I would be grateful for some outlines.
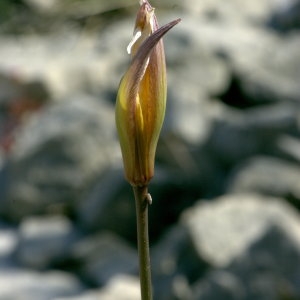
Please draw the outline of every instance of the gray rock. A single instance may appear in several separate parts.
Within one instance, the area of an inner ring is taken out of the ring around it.
[[[13,150],[10,157],[9,174],[9,183],[7,199],[2,199],[1,211],[16,220],[30,214],[48,211],[62,211],[70,208],[75,202],[79,200],[82,194],[88,187],[92,180],[106,169],[112,166],[119,157],[119,147],[115,138],[113,108],[103,102],[98,102],[92,98],[80,96],[71,100],[52,105],[30,120],[19,133]]]
[[[34,269],[43,269],[48,268],[56,264],[63,263],[67,260],[73,245],[79,238],[79,233],[68,219],[62,216],[45,216],[41,217],[33,217],[25,219],[20,225],[19,232],[19,243],[15,253],[17,261],[24,266]]]
[[[0,269],[6,267],[12,266],[14,264],[13,255],[13,254],[16,250],[16,249],[18,242],[18,234],[17,229],[9,225],[0,223]]]
[[[76,30],[75,26],[71,28],[67,24],[62,24],[53,18],[49,21],[45,16],[41,16],[46,20],[46,24],[53,22],[56,26],[60,26],[56,33],[51,32],[47,34],[25,35],[27,34],[20,35],[17,41],[9,36],[1,36],[0,41],[3,46],[0,51],[0,65],[2,70],[6,70],[4,74],[18,74],[26,82],[35,81],[38,77],[54,99],[59,99],[71,97],[84,91],[99,96],[103,96],[110,92],[112,87],[114,92],[116,90],[120,79],[123,73],[122,68],[126,59],[126,44],[131,40],[132,25],[127,21],[107,31],[102,30],[98,40],[99,32],[91,35],[87,34],[83,38],[81,29]],[[39,25],[43,27],[43,22],[39,21]]]
[[[193,299],[237,299],[241,300],[268,299],[298,299],[300,294],[299,284],[298,286],[300,270],[300,251],[299,242],[295,241],[285,229],[271,224],[262,234],[260,238],[254,241],[245,253],[238,257],[227,267],[214,270],[210,272],[193,285]]]
[[[293,30],[296,30],[300,28],[300,1],[295,0],[293,3],[287,3],[287,5],[283,5],[283,6],[275,10],[268,20],[268,24],[273,28],[282,32]]]
[[[274,224],[280,228],[293,240],[295,245],[300,245],[299,231],[300,229],[300,223],[298,213],[280,199],[261,196],[254,194],[236,194],[222,197],[212,202],[200,202],[193,207],[184,212],[182,218],[182,223],[187,229],[200,259],[215,267],[226,267],[238,257],[246,253],[254,243],[258,242],[261,238]]]
[[[270,106],[262,106],[258,108],[254,108],[243,111],[224,108],[221,110],[219,116],[215,118],[215,122],[212,127],[210,136],[208,142],[208,148],[211,154],[218,160],[226,164],[235,164],[247,158],[260,153],[275,153],[274,149],[278,138],[281,134],[292,134],[298,131],[298,124],[299,112],[296,105],[289,103],[283,103]]]
[[[183,22],[176,27],[176,30],[170,32],[166,38],[165,49],[167,59],[168,77],[168,84],[169,88],[165,126],[165,131],[170,132],[190,144],[198,144],[204,141],[210,129],[211,120],[214,113],[214,108],[210,98],[223,93],[227,90],[230,80],[230,73],[229,69],[223,60],[213,54],[202,39],[198,35],[197,29],[198,23],[186,20],[188,25]]]
[[[101,176],[97,182],[79,203],[76,207],[77,220],[84,229],[91,231],[99,230],[111,231],[135,244],[136,240],[136,225],[135,202],[132,188],[124,178],[123,171],[119,168],[113,168],[108,170]],[[199,193],[199,190],[205,190],[213,172],[209,169],[210,165],[209,163],[203,168],[196,168],[195,164],[192,165],[193,171],[188,169],[181,165],[185,170],[175,170],[175,167],[168,165],[162,165],[158,163],[155,169],[155,175],[149,187],[149,192],[152,196],[153,201],[149,211],[149,230],[151,238],[156,239],[166,228],[177,220],[182,210],[188,206],[194,201],[194,195]],[[157,156],[158,160],[165,161],[164,157],[170,160],[170,156],[175,152],[159,151],[164,153]],[[195,178],[199,178],[203,179],[203,183],[195,182]],[[173,199],[171,206],[169,199]],[[202,175],[202,169],[206,170]],[[180,158],[184,157],[181,152]]]
[[[26,117],[35,112],[44,105],[48,101],[49,95],[42,81],[37,79],[27,82],[20,78],[16,78],[13,74],[0,73],[0,146],[0,150],[4,153],[9,153],[14,142],[15,138],[15,134],[21,125],[24,117]]]
[[[209,102],[208,98],[202,95],[200,88],[195,85],[184,84],[177,81],[177,83],[173,83],[173,86],[182,85],[180,89],[171,88],[169,94],[167,105],[167,110],[164,128],[164,133],[170,134],[175,140],[175,138],[189,145],[201,145],[205,142],[210,131],[212,122],[213,108]]]
[[[183,214],[182,222],[187,228],[201,259],[210,263],[213,268],[192,285],[192,291],[193,299],[237,299],[241,300],[268,299],[272,300],[285,298],[290,299],[298,299],[300,292],[299,286],[300,262],[300,240],[299,236],[300,224],[298,213],[281,199],[261,196],[254,194],[238,194],[225,196],[212,202],[200,203]]]
[[[138,269],[138,265],[137,253],[129,244],[119,237],[111,233],[107,232],[108,233],[102,233],[97,236],[91,236],[87,237],[75,244],[72,250],[72,257],[80,266],[80,273],[85,279],[99,286],[105,285],[114,277],[121,274],[136,274]]]
[[[240,299],[245,299],[249,300],[254,299],[298,299],[300,295],[299,281],[300,275],[300,243],[291,236],[289,230],[277,224],[268,228],[263,234],[260,239],[253,243],[246,253],[239,257],[228,267],[228,271],[233,273],[238,277],[245,289],[247,297]]]
[[[245,299],[246,294],[245,289],[242,282],[238,277],[231,273],[221,270],[217,270],[211,272],[205,276],[205,278],[194,284],[193,289],[193,295],[191,299],[198,300],[217,300],[221,299],[232,300],[241,300]]]
[[[299,102],[300,88],[296,78],[300,77],[300,57],[299,52],[300,40],[299,36],[295,35],[284,41],[279,39],[265,45],[265,51],[261,52],[257,57],[248,57],[247,63],[240,64],[237,60],[234,67],[236,75],[240,83],[240,87],[244,94],[255,102],[260,102],[289,101]],[[274,49],[272,55],[268,54],[268,49]]]
[[[111,279],[106,286],[105,286],[100,290],[89,291],[82,294],[78,296],[72,297],[60,297],[52,300],[100,300],[98,299],[105,300],[140,300],[140,293],[139,282],[138,278],[126,275],[118,275]]]
[[[35,271],[24,269],[18,269],[6,268],[0,270],[0,299],[23,300],[52,300],[58,297],[71,296],[83,292],[83,286],[76,277],[61,271],[49,271],[41,273]]]
[[[3,117],[4,110],[7,109],[10,100],[19,97],[21,93],[21,88],[19,84],[14,80],[7,75],[1,72],[0,75],[0,107],[1,117]]]
[[[180,24],[172,31],[168,35],[167,43],[165,43],[165,49],[167,60],[167,67],[170,72],[168,79],[170,86],[176,91],[181,92],[178,88],[180,86],[184,87],[186,92],[190,90],[191,95],[186,97],[192,100],[195,96],[195,91],[205,96],[213,96],[222,93],[228,86],[230,78],[230,71],[226,63],[220,58],[214,54],[201,37],[193,37],[198,33],[197,29],[193,28],[191,33],[187,34],[187,27],[196,26],[198,25],[195,20],[190,22],[187,24]]]
[[[299,86],[296,79],[299,75],[300,70],[298,49],[300,41],[298,35],[290,35],[286,40],[272,32],[253,27],[243,26],[236,28],[227,24],[225,29],[218,26],[206,25],[202,30],[201,34],[205,36],[205,40],[210,46],[212,50],[220,54],[228,63],[233,73],[233,78],[241,95],[232,95],[232,97],[242,97],[242,99],[231,99],[231,101],[242,102],[246,100],[252,105],[282,101],[293,101],[298,102],[299,98]],[[268,49],[274,49],[271,56]],[[215,39],[214,37],[222,35],[220,39]]]
[[[216,95],[221,94],[228,86],[230,78],[229,65],[238,78],[243,78],[240,85],[246,95],[252,96],[254,103],[261,103],[260,97],[269,102],[283,98],[294,99],[300,95],[296,79],[298,75],[297,66],[292,63],[298,59],[298,48],[297,37],[289,39],[288,45],[285,45],[284,40],[266,30],[254,26],[247,21],[245,15],[251,15],[250,19],[256,19],[265,20],[278,5],[278,1],[254,1],[246,5],[241,1],[236,1],[225,5],[219,1],[204,1],[203,3],[181,4],[190,7],[181,12],[176,13],[176,17],[182,16],[185,21],[166,37],[165,41],[168,64],[170,90],[174,89],[174,96],[178,86],[186,86],[186,91],[191,90],[191,103],[195,105],[209,94]],[[126,54],[126,44],[130,41],[133,24],[126,19],[115,22],[105,30],[100,31],[99,38],[94,35],[86,35],[80,40],[81,33],[70,29],[63,31],[61,36],[52,36],[19,39],[17,43],[3,38],[1,42],[4,46],[2,50],[0,62],[4,69],[12,69],[8,61],[13,61],[23,73],[30,78],[34,78],[38,74],[43,78],[47,86],[52,92],[55,98],[64,96],[72,91],[80,91],[84,90],[113,100],[118,83],[129,62],[129,58]],[[229,58],[225,62],[217,56],[215,52],[221,53]],[[274,49],[276,55],[270,60],[269,49]],[[102,4],[97,3],[93,6],[93,14]],[[163,14],[166,21],[175,17]],[[34,57],[29,65],[27,57]],[[242,22],[238,21],[238,27],[235,21],[242,18]],[[210,19],[209,15],[217,16]],[[85,3],[86,8],[91,6]],[[279,72],[279,68],[284,72]]]
[[[265,0],[261,1],[257,0],[246,3],[241,0],[230,1],[225,3],[219,0],[205,0],[207,1],[195,2],[185,2],[181,4],[192,14],[199,16],[206,17],[207,19],[218,20],[229,23],[243,23],[264,24],[272,12],[278,9],[284,5],[288,6],[294,2],[294,0],[281,0],[283,1],[269,0],[271,1]]]
[[[0,199],[6,199],[8,190],[9,180],[9,176],[8,163],[4,154],[0,150]]]
[[[135,206],[133,192],[131,188],[124,177],[123,172],[119,167],[115,169],[107,170],[99,179],[97,184],[92,188],[90,192],[86,194],[86,197],[79,202],[76,208],[78,219],[82,227],[88,230],[108,230],[132,240],[135,240],[136,233],[135,214]]]
[[[154,292],[154,298],[162,300],[172,299],[183,300],[190,299],[191,293],[189,282],[194,280],[199,277],[201,273],[203,273],[207,266],[204,261],[199,261],[193,247],[190,242],[187,232],[182,226],[175,226],[166,232],[159,242],[151,249],[151,258]]]
[[[293,137],[290,135],[284,134],[280,136],[277,139],[275,146],[278,152],[280,157],[287,157],[289,160],[294,161],[298,163],[300,162],[300,142],[299,138]]]
[[[196,158],[187,156],[191,153],[181,152],[182,148],[176,148],[172,141],[170,147],[174,147],[169,153],[169,157],[164,156],[169,162],[174,156],[175,164],[178,163],[177,168],[172,165],[163,165],[160,169],[158,163],[156,166],[156,172],[153,180],[149,186],[149,192],[152,197],[152,204],[149,208],[149,229],[150,235],[154,240],[161,237],[168,227],[174,225],[178,220],[183,210],[192,205],[201,193],[207,192],[210,181],[213,176],[215,169],[210,164],[210,160],[198,167]],[[184,162],[187,165],[183,166]],[[191,166],[192,162],[195,164]]]
[[[253,157],[236,168],[230,177],[227,191],[241,193],[246,192],[252,192],[289,199],[293,199],[299,203],[300,199],[300,167],[293,163],[280,159],[269,157]]]
[[[222,57],[228,70],[232,71],[233,79],[240,94],[232,94],[230,101],[240,104],[244,102],[248,105],[254,105],[288,100],[298,102],[299,98],[299,87],[297,79],[300,71],[298,50],[300,41],[298,34],[292,34],[287,37],[279,36],[274,32],[265,28],[242,23],[237,25],[233,22],[224,22],[220,21],[212,22],[199,18],[189,18],[177,28],[183,38],[181,38],[181,45],[189,44],[192,37],[195,41],[191,45],[197,45],[195,48],[204,52],[212,53],[216,56]],[[193,59],[194,68],[201,67],[201,59],[197,64],[197,59]],[[215,82],[214,75],[207,72],[207,78]],[[197,75],[193,79],[197,81],[200,87],[202,79]],[[236,10],[236,13],[240,14],[240,10]],[[219,5],[223,8],[227,5]],[[270,49],[272,49],[272,55],[270,55]]]
[[[53,15],[57,17],[74,18],[72,19],[80,20],[98,15],[105,19],[102,15],[106,13],[110,13],[117,9],[120,14],[124,11],[123,10],[127,12],[128,10],[134,12],[138,5],[139,4],[132,1],[128,3],[126,0],[112,0],[109,2],[101,2],[93,0],[86,0],[84,4],[80,2],[64,0],[23,0],[33,10],[46,16],[49,15]]]
[[[55,0],[48,0],[44,1],[38,0],[25,0],[24,2],[32,9],[37,11],[38,12],[50,13],[56,10],[56,8],[58,5],[59,1]]]

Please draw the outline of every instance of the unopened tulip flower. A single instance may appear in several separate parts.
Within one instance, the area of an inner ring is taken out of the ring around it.
[[[166,83],[166,70],[164,50],[162,36],[180,21],[179,19],[169,23],[163,27],[159,28],[156,17],[154,13],[154,9],[147,0],[142,0],[140,8],[137,14],[134,31],[133,38],[128,46],[127,50],[131,57],[131,62],[127,71],[121,80],[117,96],[116,113],[116,122],[121,148],[126,178],[132,186],[146,186],[154,175],[154,162],[156,149],[159,136],[163,122],[165,113],[167,84]]]
[[[158,140],[165,114],[166,100],[166,67],[162,37],[181,20],[179,19],[159,28],[154,11],[148,0],[141,0],[136,19],[132,42],[128,45],[127,50],[131,57],[131,62],[127,71],[121,80],[117,96],[116,111],[116,122],[121,148],[126,178],[133,187],[136,205],[137,225],[137,237],[139,257],[139,265],[141,296],[141,300],[152,300],[152,289],[148,229],[148,206],[151,202],[151,197],[148,193],[148,184],[154,174],[154,160]]]

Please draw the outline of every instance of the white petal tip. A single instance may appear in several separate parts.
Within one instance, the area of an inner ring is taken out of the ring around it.
[[[127,47],[127,50],[128,54],[131,54],[131,49],[132,47],[139,38],[141,37],[142,33],[140,30],[136,30],[138,31],[134,32],[134,35],[132,39]]]

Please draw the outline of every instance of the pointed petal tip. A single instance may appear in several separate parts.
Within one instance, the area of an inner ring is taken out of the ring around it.
[[[172,22],[175,22],[175,25],[181,22],[183,20],[180,18],[177,19]]]
[[[179,19],[176,19],[166,24],[161,27],[155,32],[154,33],[154,34],[158,34],[160,32],[164,33],[162,35],[162,36],[164,35],[171,29],[180,22],[181,22],[181,18],[177,18]]]
[[[142,63],[145,62],[146,57],[148,56],[153,48],[165,34],[181,21],[180,17],[177,19],[172,21],[163,26],[158,29],[151,35],[145,40],[138,50],[138,51],[133,60],[133,65],[136,61],[137,63],[140,67]]]

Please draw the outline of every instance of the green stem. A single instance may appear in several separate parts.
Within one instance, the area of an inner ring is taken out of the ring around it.
[[[151,202],[148,194],[147,185],[142,187],[133,187],[135,199],[136,208],[137,226],[137,239],[138,243],[139,263],[140,282],[141,294],[141,300],[152,300],[152,287],[151,278],[150,255],[149,247],[148,226],[148,206]]]

